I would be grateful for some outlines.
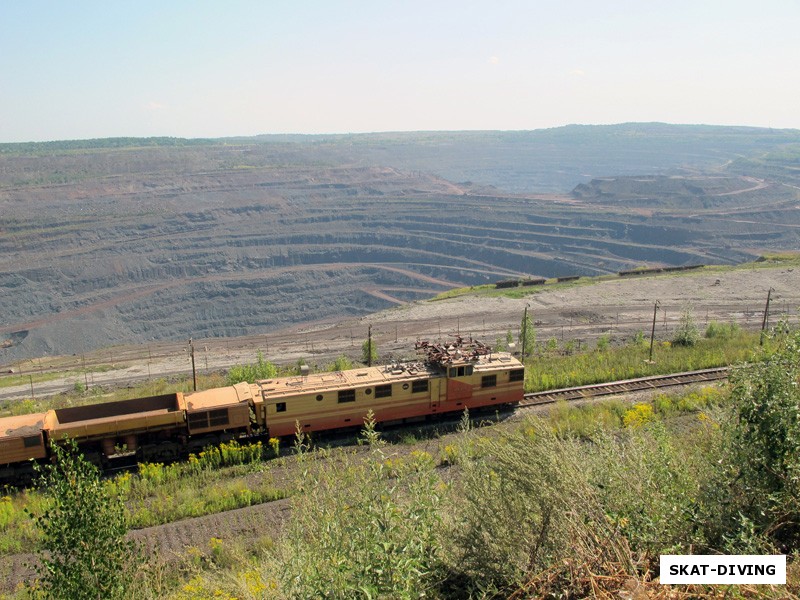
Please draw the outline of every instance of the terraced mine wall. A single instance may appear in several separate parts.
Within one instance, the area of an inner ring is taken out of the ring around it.
[[[779,183],[758,183],[739,175],[694,178],[686,185],[655,176],[633,183],[621,177],[592,180],[571,195],[507,193],[482,183],[454,183],[428,172],[404,170],[393,166],[332,165],[290,146],[275,146],[271,150],[246,145],[66,151],[37,156],[0,154],[0,316],[0,365],[31,355],[76,353],[112,344],[260,333],[303,321],[359,315],[456,287],[502,281],[615,273],[645,266],[658,268],[706,263],[732,263],[752,259],[761,249],[798,247],[797,190]],[[328,150],[327,161],[342,150]]]

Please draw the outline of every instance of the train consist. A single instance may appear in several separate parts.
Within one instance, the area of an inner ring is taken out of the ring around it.
[[[386,424],[419,421],[434,415],[496,405],[519,403],[523,397],[524,370],[522,364],[508,353],[494,352],[480,342],[459,338],[451,345],[417,342],[418,362],[269,379],[187,394],[178,393],[69,408],[0,419],[0,485],[26,483],[34,474],[34,463],[50,460],[49,441],[75,440],[86,458],[105,469],[134,461],[173,461],[208,446],[233,439],[244,440],[263,436],[278,437],[294,435],[298,424],[305,433],[361,426],[368,410],[372,410],[377,422]]]

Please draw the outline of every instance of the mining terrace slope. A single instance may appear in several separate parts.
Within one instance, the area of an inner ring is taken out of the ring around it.
[[[146,141],[131,140],[0,146],[0,365],[30,356],[81,353],[107,345],[268,333],[299,323],[361,315],[452,288],[520,277],[604,274],[648,264],[736,263],[765,251],[798,248],[798,190],[763,152],[800,140],[796,133],[717,128],[712,131],[660,126],[629,126],[602,130],[573,128],[536,135],[485,133],[352,136],[274,140]],[[542,173],[555,165],[543,159],[549,146],[551,155],[565,160],[571,148],[580,159],[564,165],[577,187],[573,193],[536,193],[537,176],[543,189],[554,186]],[[456,183],[436,173],[476,175],[472,183]],[[621,168],[615,172],[584,172],[594,155],[600,168]],[[734,161],[741,151],[759,153],[750,163]],[[616,176],[632,168],[643,170],[640,176]],[[749,167],[759,170],[759,177],[746,174]],[[506,190],[488,184],[507,181]]]
[[[734,322],[750,330],[761,327],[766,299],[770,294],[769,326],[783,319],[796,326],[800,304],[800,260],[783,258],[733,267],[707,267],[683,272],[585,280],[510,290],[470,289],[448,298],[415,301],[360,317],[323,319],[294,325],[262,335],[194,340],[198,372],[208,373],[255,362],[258,354],[279,364],[294,365],[298,360],[324,368],[341,354],[360,360],[362,343],[370,326],[381,362],[415,358],[414,343],[420,339],[451,339],[455,335],[473,336],[493,345],[498,338],[504,342],[508,331],[516,335],[526,306],[535,325],[536,339],[543,344],[553,339],[561,348],[570,343],[592,348],[600,336],[607,336],[612,344],[630,341],[638,332],[649,337],[652,324],[654,302],[659,301],[656,328],[656,360],[661,342],[671,339],[685,309],[689,309],[701,331],[712,320],[724,323]],[[110,387],[176,375],[191,376],[191,364],[185,339],[180,342],[153,342],[143,346],[125,345],[75,356],[41,358],[13,365],[18,374],[51,370],[72,372],[63,378],[35,383],[36,398],[73,389],[76,383]],[[0,385],[0,400],[7,402],[31,397],[31,386],[26,382],[12,386]],[[98,365],[115,368],[102,371],[95,370]],[[15,377],[0,371],[0,384],[5,377]],[[646,347],[641,358],[648,358]]]

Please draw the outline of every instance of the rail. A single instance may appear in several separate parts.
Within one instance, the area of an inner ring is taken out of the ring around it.
[[[524,394],[524,399],[518,406],[525,407],[549,404],[562,400],[569,401],[590,398],[599,396],[633,392],[694,383],[709,382],[728,378],[728,367],[714,368],[673,374],[650,376],[626,380],[530,393]]]

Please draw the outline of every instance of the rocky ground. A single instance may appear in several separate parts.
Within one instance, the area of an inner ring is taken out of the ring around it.
[[[701,330],[709,321],[736,322],[746,328],[760,328],[770,288],[770,324],[782,317],[796,323],[800,304],[800,269],[790,264],[755,263],[753,267],[726,269],[707,268],[681,273],[610,279],[593,283],[576,282],[530,288],[530,294],[518,298],[474,294],[440,300],[414,301],[364,317],[313,321],[265,335],[195,340],[196,367],[201,373],[224,369],[233,364],[253,362],[260,351],[268,360],[289,365],[301,359],[321,366],[342,354],[358,358],[370,324],[382,361],[412,357],[415,340],[444,338],[457,334],[473,336],[492,344],[511,330],[516,336],[526,305],[534,321],[538,340],[577,341],[592,345],[598,336],[607,335],[613,340],[628,339],[640,331],[648,335],[652,326],[654,303],[660,301],[656,319],[656,339],[668,340],[684,309],[689,308]],[[78,370],[68,377],[34,384],[34,392],[38,397],[72,388],[76,382],[109,385],[192,372],[187,342],[181,344],[155,343],[144,346],[119,346],[96,353],[62,357],[46,357],[12,367],[17,371],[38,373],[53,368]],[[0,387],[0,399],[19,399],[31,396],[30,384]],[[117,368],[101,372],[79,373],[83,365],[113,365]]]
[[[600,128],[565,128],[551,132],[387,135],[271,141],[104,140],[0,147],[0,366],[39,356],[80,354],[119,344],[143,344],[199,338],[229,338],[250,334],[279,335],[309,321],[362,316],[455,287],[483,284],[514,277],[611,274],[645,265],[735,264],[767,252],[800,247],[799,170],[791,152],[769,161],[771,150],[800,140],[800,133],[650,125]],[[554,192],[552,175],[563,184]],[[744,163],[735,157],[756,156]]]

